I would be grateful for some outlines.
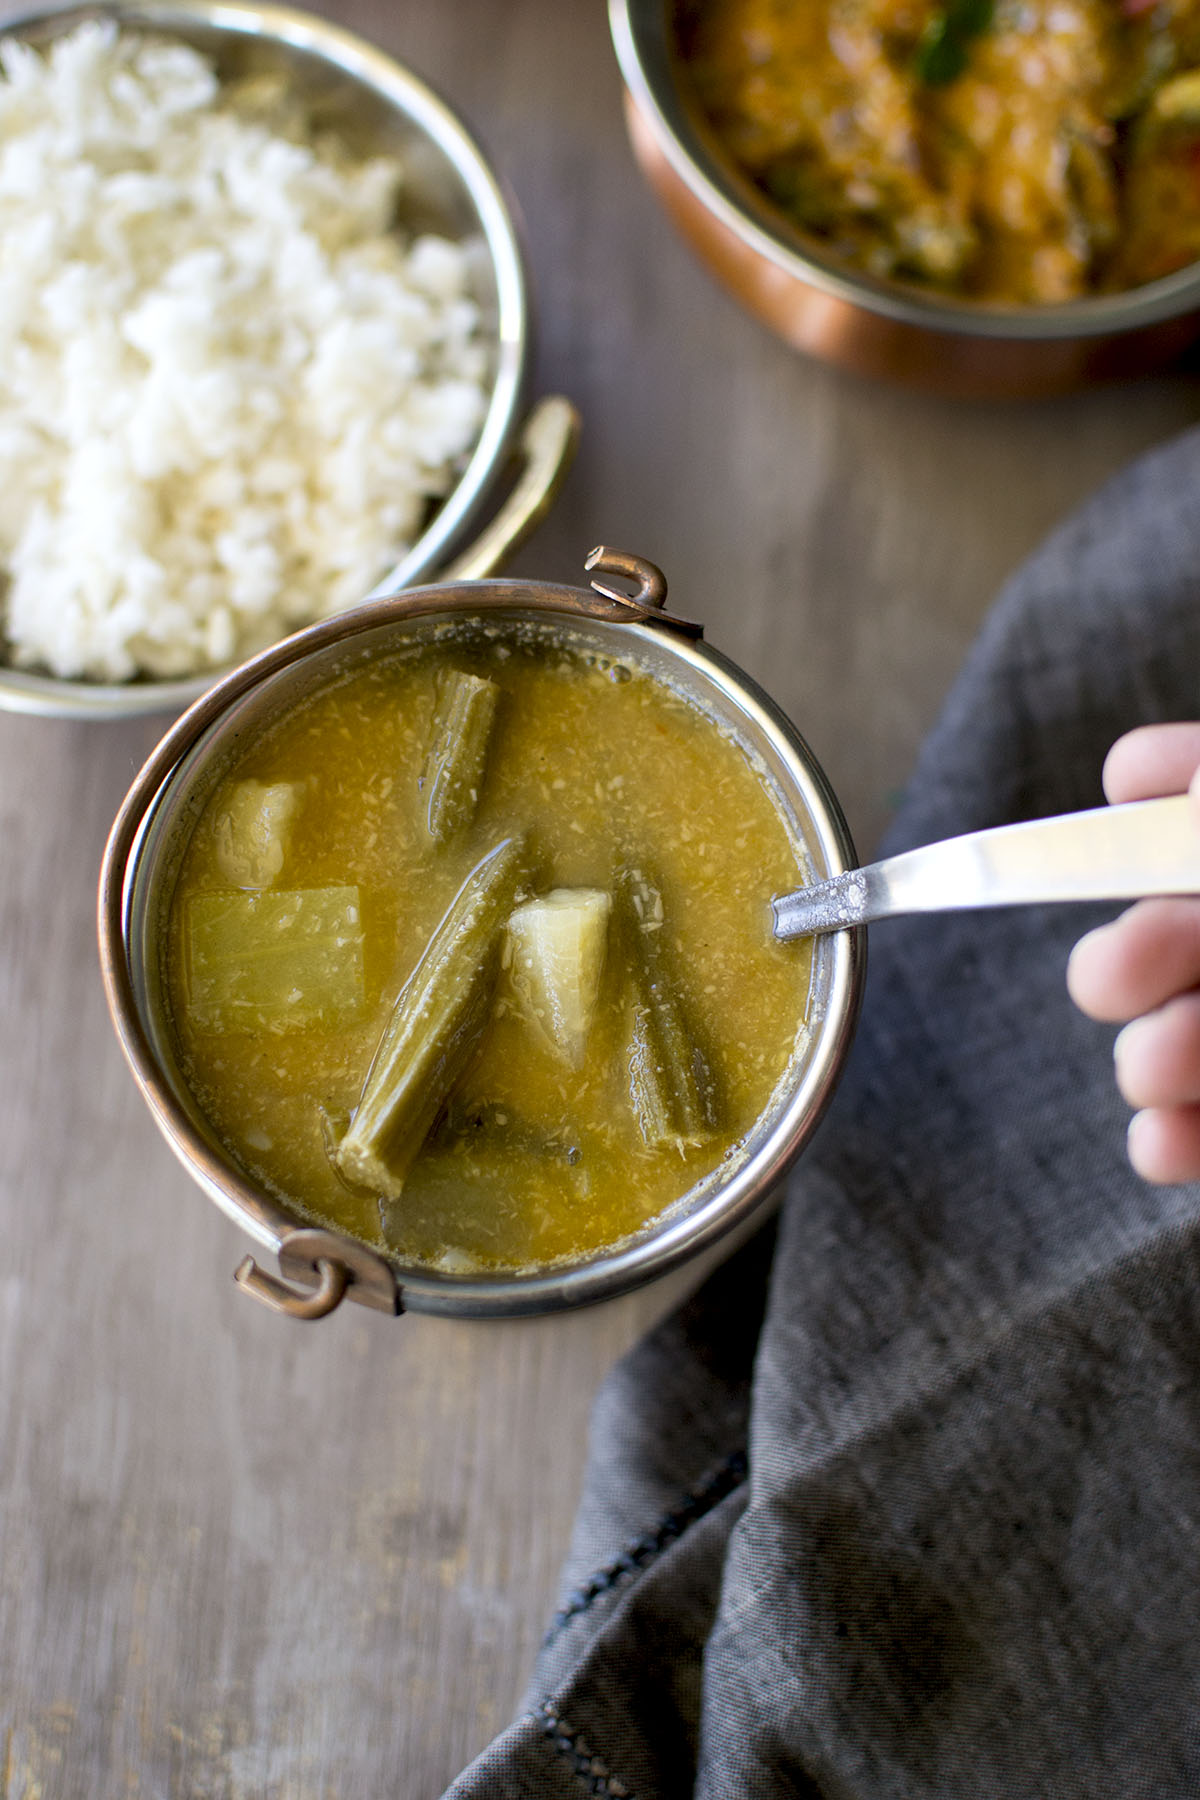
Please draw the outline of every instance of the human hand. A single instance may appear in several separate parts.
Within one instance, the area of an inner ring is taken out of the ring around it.
[[[1133,1169],[1150,1182],[1173,1182],[1200,1179],[1200,898],[1141,900],[1112,923],[1086,934],[1074,947],[1067,970],[1068,992],[1082,1011],[1098,1020],[1125,1023],[1114,1045],[1116,1081],[1121,1094],[1136,1110],[1129,1127],[1128,1152]],[[1200,722],[1146,727],[1132,731],[1112,745],[1103,769],[1104,790],[1111,804],[1190,791],[1196,825],[1200,832]]]

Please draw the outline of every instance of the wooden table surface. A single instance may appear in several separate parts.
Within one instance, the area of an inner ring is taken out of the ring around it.
[[[510,1719],[547,1614],[579,1486],[589,1400],[608,1365],[681,1290],[678,1281],[573,1317],[493,1326],[381,1317],[348,1306],[317,1327],[279,1320],[237,1291],[229,1277],[246,1244],[173,1161],[129,1080],[104,1010],[93,938],[95,872],[108,822],[162,721],[101,726],[0,715],[0,1342],[0,1757],[4,1800],[317,1799],[379,1795],[428,1800]],[[524,209],[540,319],[539,388],[573,397],[586,422],[579,457],[554,514],[518,559],[519,572],[571,581],[600,540],[650,556],[666,569],[676,604],[775,694],[825,762],[863,852],[874,844],[917,747],[1000,580],[1072,504],[1133,454],[1200,417],[1200,387],[1182,374],[1064,400],[999,408],[938,401],[866,383],[803,361],[737,310],[674,237],[634,172],[602,0],[350,0],[324,9],[410,63],[465,113]]]

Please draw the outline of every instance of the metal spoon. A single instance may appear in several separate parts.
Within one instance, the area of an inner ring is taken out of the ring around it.
[[[1050,902],[1135,898],[1149,895],[1200,894],[1200,841],[1187,794],[1106,807],[984,830],[928,845],[772,899],[775,937],[783,939],[829,932],[895,915]]]

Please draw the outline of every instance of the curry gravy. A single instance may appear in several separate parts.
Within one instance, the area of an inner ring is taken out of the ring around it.
[[[728,155],[791,221],[820,240],[832,254],[878,278],[917,282],[964,298],[1002,304],[1058,304],[1087,294],[1134,287],[1185,266],[1200,256],[1200,6],[1193,0],[1109,4],[1109,0],[675,0],[682,74]]]

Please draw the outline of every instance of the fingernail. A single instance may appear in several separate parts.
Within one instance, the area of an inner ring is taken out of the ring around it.
[[[1128,1123],[1126,1137],[1126,1144],[1128,1157],[1131,1164],[1136,1170],[1138,1166],[1138,1153],[1139,1141],[1143,1133],[1142,1121],[1145,1113],[1139,1111],[1133,1114]]]
[[[1111,923],[1095,928],[1077,940],[1069,954],[1066,969],[1066,983],[1071,997],[1086,1011],[1090,1011],[1087,978],[1088,966],[1094,943],[1113,929]]]
[[[1136,1049],[1139,1036],[1146,1024],[1146,1019],[1139,1017],[1126,1024],[1116,1035],[1113,1045],[1113,1061],[1119,1064],[1130,1052],[1131,1048]]]

